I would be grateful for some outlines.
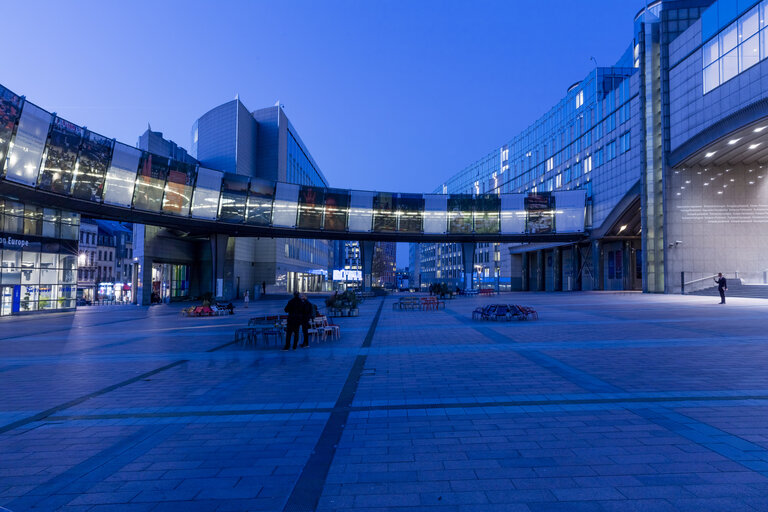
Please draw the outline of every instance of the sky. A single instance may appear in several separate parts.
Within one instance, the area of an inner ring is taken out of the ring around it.
[[[251,111],[280,102],[331,186],[367,190],[429,193],[453,175],[515,136],[557,103],[570,85],[583,79],[595,65],[612,66],[632,41],[634,17],[646,0],[463,0],[280,0],[260,1],[134,0],[130,2],[28,0],[14,12],[13,23],[3,23],[5,50],[0,70],[0,83],[45,109],[106,136],[133,145],[148,125],[189,150],[192,122],[208,110],[237,96]],[[407,264],[407,246],[399,244],[398,267]]]

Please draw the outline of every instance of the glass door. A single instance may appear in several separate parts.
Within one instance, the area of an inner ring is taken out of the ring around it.
[[[0,316],[7,316],[12,314],[13,292],[13,286],[3,286],[1,291],[0,302]]]

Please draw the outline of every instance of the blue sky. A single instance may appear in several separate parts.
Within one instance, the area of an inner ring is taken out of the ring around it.
[[[72,2],[28,0],[14,9],[14,15],[3,25],[5,50],[0,72],[0,83],[45,108],[100,133],[133,145],[148,124],[188,149],[192,122],[203,113],[237,95],[252,110],[280,102],[332,186],[389,191],[430,192],[447,178],[517,134],[560,100],[569,85],[582,79],[593,67],[592,56],[602,66],[613,64],[631,42],[633,17],[645,4],[644,0],[435,1],[377,0],[188,1]]]

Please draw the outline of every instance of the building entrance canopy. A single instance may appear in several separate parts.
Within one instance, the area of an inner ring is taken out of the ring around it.
[[[200,234],[223,233],[238,236],[462,242],[467,241],[564,241],[584,238],[586,199],[585,190],[532,194],[445,195],[378,192],[323,188],[268,181],[216,170],[151,154],[104,137],[47,112],[0,85],[0,191],[46,204],[59,205],[91,215],[169,227]]]

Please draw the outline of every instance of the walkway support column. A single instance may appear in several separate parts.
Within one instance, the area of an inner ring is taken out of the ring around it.
[[[603,268],[602,245],[599,240],[594,240],[592,244],[592,258],[594,273],[594,290],[604,290]]]
[[[582,263],[581,256],[581,252],[580,248],[578,244],[574,244],[572,247],[572,268],[573,286],[572,291],[582,291],[582,284],[581,277],[582,279],[581,268]]]
[[[472,242],[465,242],[461,244],[463,270],[464,274],[464,288],[468,290],[473,289],[474,261],[474,256],[476,248],[476,243]]]
[[[211,289],[212,293],[215,298],[223,299],[224,291],[225,264],[227,247],[229,236],[224,234],[216,234],[210,236],[211,252],[211,263],[212,267],[211,278]]]
[[[553,249],[552,258],[553,256],[553,291],[562,291],[563,287],[562,264],[561,247],[557,247]]]
[[[545,265],[544,250],[536,250],[536,276],[535,291],[544,291],[545,287],[544,279],[545,277]]]
[[[362,266],[362,279],[363,291],[370,291],[372,280],[372,262],[374,254],[375,241],[359,241],[360,255]]]
[[[524,252],[520,255],[522,256],[521,261],[522,268],[521,269],[521,291],[530,291],[530,282],[529,259],[530,253]]]

